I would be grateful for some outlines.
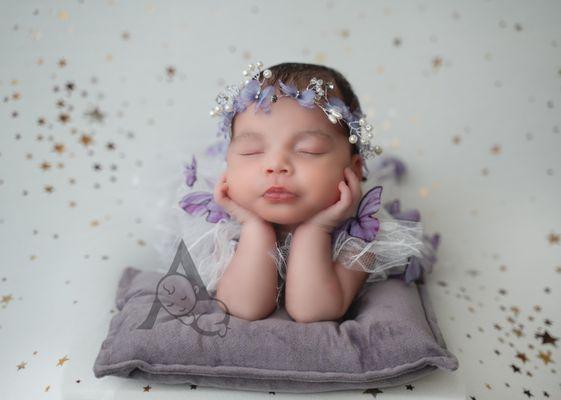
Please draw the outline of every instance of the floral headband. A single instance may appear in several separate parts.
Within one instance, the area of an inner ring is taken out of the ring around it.
[[[220,117],[219,127],[217,135],[221,135],[228,140],[234,114],[244,111],[251,103],[256,102],[255,113],[261,108],[268,114],[271,104],[278,101],[279,97],[290,97],[298,101],[300,105],[308,108],[319,107],[333,124],[344,122],[348,127],[350,133],[348,139],[350,143],[356,144],[362,157],[366,159],[382,154],[382,148],[378,145],[373,145],[370,141],[374,134],[372,125],[367,122],[365,115],[358,112],[352,113],[342,100],[337,97],[327,95],[329,90],[334,90],[334,84],[330,82],[324,83],[323,79],[312,78],[305,90],[299,90],[293,85],[287,85],[279,80],[279,84],[282,94],[278,97],[273,86],[264,86],[265,81],[273,75],[268,68],[261,73],[263,65],[260,61],[256,63],[248,65],[248,69],[243,71],[245,79],[238,85],[227,85],[225,90],[219,93],[216,98],[217,105],[210,111],[210,115]],[[263,80],[258,80],[261,74]]]

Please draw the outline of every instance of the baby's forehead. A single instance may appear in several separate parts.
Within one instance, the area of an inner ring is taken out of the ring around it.
[[[294,131],[291,131],[284,135],[290,139],[297,140],[301,140],[314,138],[323,141],[335,141],[335,134],[329,131],[326,131],[319,128],[307,128]],[[274,139],[276,135],[273,133],[260,131],[253,129],[244,129],[234,135],[232,139],[233,142],[250,141],[262,141],[270,138]]]

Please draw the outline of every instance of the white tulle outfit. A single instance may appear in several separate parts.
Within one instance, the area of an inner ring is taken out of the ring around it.
[[[153,222],[158,233],[156,239],[152,243],[160,255],[162,266],[157,269],[167,273],[181,239],[185,242],[188,250],[209,293],[215,291],[219,281],[235,252],[241,234],[241,225],[233,218],[215,223],[206,222],[205,216],[193,216],[184,211],[179,205],[180,199],[186,194],[195,190],[214,191],[210,186],[215,183],[209,180],[206,188],[197,189],[186,187],[180,172],[168,181],[160,182],[157,189],[158,197],[157,211],[151,215],[156,218]],[[435,250],[423,232],[423,223],[395,218],[382,207],[374,214],[380,222],[380,228],[374,240],[370,242],[351,236],[345,231],[339,233],[332,247],[332,261],[338,260],[343,267],[369,273],[366,283],[387,279],[390,274],[398,274],[403,272],[411,256],[421,259],[430,259],[434,257]],[[276,248],[269,253],[274,259],[279,279],[277,305],[284,283],[292,234],[288,233],[282,238],[277,238]],[[373,174],[371,170],[369,179],[362,183],[362,194],[366,193],[376,183],[376,179],[383,171]],[[181,172],[181,165],[175,165],[177,169]],[[386,201],[382,193],[382,205]],[[384,183],[384,193],[388,191]]]

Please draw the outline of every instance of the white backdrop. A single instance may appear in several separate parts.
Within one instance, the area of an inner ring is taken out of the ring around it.
[[[118,379],[97,380],[90,369],[114,311],[114,292],[121,270],[128,265],[146,269],[158,267],[157,254],[150,245],[154,232],[149,222],[150,181],[181,160],[187,161],[215,140],[216,122],[208,116],[216,95],[225,84],[239,81],[247,63],[261,60],[266,66],[285,61],[323,63],[337,69],[349,79],[376,128],[385,153],[401,157],[410,169],[406,181],[394,189],[404,208],[418,208],[429,233],[441,233],[438,261],[427,282],[446,342],[461,363],[459,371],[415,383],[413,391],[404,387],[383,389],[377,398],[434,398],[460,391],[469,399],[552,398],[561,397],[560,361],[561,221],[561,131],[561,2],[488,1],[352,1],[219,1],[197,2],[163,1],[14,1],[0,1],[0,355],[0,397],[4,399],[36,398],[123,398],[125,394],[161,398],[184,395],[207,397],[220,391],[202,388],[196,390]],[[365,396],[357,390],[348,397]]]

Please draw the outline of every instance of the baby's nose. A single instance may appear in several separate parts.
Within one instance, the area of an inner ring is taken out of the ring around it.
[[[269,154],[264,161],[265,170],[268,174],[275,173],[287,173],[291,170],[291,166],[289,161],[286,155],[279,151],[279,152]]]

